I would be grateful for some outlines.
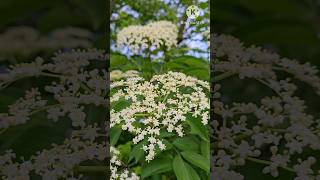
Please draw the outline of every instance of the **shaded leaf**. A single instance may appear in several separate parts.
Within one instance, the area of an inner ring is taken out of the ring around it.
[[[190,116],[191,117],[187,118],[187,122],[191,128],[191,132],[189,133],[194,134],[195,134],[201,137],[203,140],[208,141],[209,141],[208,134],[208,130],[206,126],[202,124],[201,120],[196,118],[194,118]]]
[[[192,151],[199,152],[200,148],[199,150],[199,143],[193,138],[186,136],[185,136],[181,138],[177,138],[173,143],[174,146],[181,150],[190,151]]]
[[[110,145],[113,146],[116,144],[119,139],[120,136],[122,132],[122,129],[118,127],[114,127],[110,128]]]
[[[185,151],[181,153],[181,154],[185,160],[186,160],[192,164],[204,170],[208,173],[210,172],[210,159],[203,156],[197,153],[189,151]]]
[[[144,155],[143,145],[146,145],[147,143],[147,141],[143,141],[134,146],[129,156],[129,161],[133,160],[134,159],[135,159],[135,163],[136,163],[143,159]]]
[[[162,173],[167,172],[172,170],[172,159],[168,157],[160,157],[162,158],[155,159],[150,162],[145,164],[142,169],[141,178],[143,179],[150,176]]]
[[[182,159],[180,155],[178,155],[174,158],[173,163],[173,169],[175,174],[177,178],[177,180],[200,180],[200,178],[196,171],[187,163]]]

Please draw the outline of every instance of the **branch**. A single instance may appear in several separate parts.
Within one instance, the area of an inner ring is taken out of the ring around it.
[[[237,73],[231,72],[226,72],[224,73],[214,77],[211,81],[213,83],[215,83],[222,80],[232,76],[236,74]]]
[[[247,157],[246,160],[247,160],[258,163],[267,165],[271,165],[273,163],[269,161],[268,161],[255,158],[249,157]],[[278,166],[281,168],[286,170],[290,172],[296,173],[297,172],[293,169],[289,167],[282,166]]]
[[[182,17],[181,22],[182,20],[182,23],[179,29],[178,34],[177,43],[179,44],[183,41],[183,37],[185,29],[187,19],[187,15],[185,13]]]

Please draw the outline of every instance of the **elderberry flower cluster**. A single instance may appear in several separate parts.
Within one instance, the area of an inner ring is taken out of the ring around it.
[[[110,149],[111,158],[110,159],[110,169],[111,173],[110,180],[140,180],[139,176],[138,176],[133,172],[129,172],[129,170],[127,169],[121,169],[122,164],[123,165],[120,159],[119,160],[120,152],[116,148],[111,146]]]
[[[120,47],[125,46],[130,48],[133,53],[138,54],[142,50],[148,49],[150,50],[153,48],[158,49],[165,46],[168,50],[173,47],[177,45],[178,30],[177,26],[168,21],[158,21],[154,22],[148,24],[144,26],[138,25],[132,25],[121,30],[117,35],[117,46]]]
[[[150,81],[146,81],[141,77],[132,77],[124,80],[116,81],[111,84],[111,91],[115,91],[110,97],[110,101],[113,106],[111,110],[111,120],[110,127],[119,126],[124,130],[136,136],[132,140],[134,144],[144,141],[148,142],[143,146],[143,150],[147,153],[146,158],[147,162],[153,160],[156,154],[156,149],[166,150],[165,139],[161,138],[161,133],[164,132],[174,133],[181,137],[185,135],[184,128],[188,117],[193,117],[197,121],[201,121],[203,125],[208,125],[209,113],[209,99],[206,94],[209,90],[209,84],[205,82],[178,72],[169,72],[165,74],[153,76]],[[117,108],[116,103],[127,102],[127,105],[121,109]]]
[[[242,45],[244,44],[237,39],[231,36],[225,35],[214,35],[212,39],[213,39],[211,49],[215,57],[214,60],[214,72],[227,72],[231,73],[238,74],[240,79],[247,78],[257,78],[276,79],[276,73],[280,71],[288,73],[292,75],[296,79],[306,83],[313,87],[318,94],[320,94],[320,78],[318,74],[318,69],[314,66],[309,63],[301,64],[296,60],[292,60],[281,56],[275,53],[269,52],[267,50],[261,49],[261,47],[252,46],[247,48]]]
[[[2,75],[0,79],[0,90],[8,86],[12,83],[29,77],[38,76],[48,77],[54,79],[43,89],[54,96],[55,101],[50,103],[46,100],[42,99],[41,94],[38,89],[34,89],[27,91],[25,97],[19,99],[9,107],[9,112],[0,114],[0,129],[4,129],[15,125],[27,123],[31,116],[40,111],[47,111],[47,118],[57,122],[61,117],[68,116],[72,121],[72,125],[76,127],[81,127],[85,126],[85,120],[86,116],[84,112],[84,106],[92,104],[98,106],[108,104],[105,96],[108,90],[107,81],[108,75],[106,70],[99,70],[95,69],[91,70],[86,70],[84,69],[90,65],[90,61],[106,61],[105,56],[103,51],[93,50],[81,51],[75,50],[68,52],[60,52],[55,54],[50,63],[45,63],[43,58],[37,58],[34,62],[15,65],[10,67],[7,74]]]
[[[74,27],[68,27],[55,30],[51,32],[47,35],[42,35],[36,30],[30,27],[20,26],[22,27],[13,27],[8,29],[0,35],[0,48],[1,56],[8,57],[13,54],[26,56],[34,53],[49,50],[55,50],[65,48],[81,48],[79,47],[87,48],[92,47],[92,42],[93,34],[85,29]]]
[[[87,160],[95,160],[102,161],[107,158],[107,146],[105,142],[100,143],[96,141],[96,138],[99,137],[99,129],[95,126],[89,126],[80,130],[74,131],[72,136],[59,145],[53,144],[51,149],[45,150],[38,152],[29,159],[25,160],[22,156],[20,161],[12,151],[13,150],[8,150],[5,154],[0,156],[0,175],[1,179],[20,180],[26,180],[30,179],[33,173],[34,173],[42,177],[42,179],[53,179],[66,178],[73,175],[72,170],[76,170],[76,166]]]
[[[308,113],[305,101],[296,96],[296,91],[298,87],[291,78],[279,78],[278,73],[282,71],[289,73],[294,78],[302,81],[314,88],[316,92],[320,93],[320,80],[317,69],[309,64],[300,64],[296,61],[283,58],[276,54],[268,52],[258,47],[245,48],[239,40],[230,36],[220,35],[213,38],[211,47],[215,57],[213,61],[215,74],[212,79],[215,84],[213,91],[213,99],[214,115],[212,125],[214,131],[212,135],[213,142],[212,173],[213,179],[239,180],[247,178],[235,170],[237,167],[245,166],[247,162],[261,163],[265,166],[261,172],[277,177],[280,175],[280,170],[289,171],[296,174],[295,180],[316,179],[320,179],[320,170],[314,165],[320,160],[312,156],[307,157],[303,154],[308,150],[316,153],[320,153],[320,137],[319,128],[320,120]],[[249,78],[253,79],[273,91],[273,95],[269,96],[263,97],[259,103],[248,102],[244,103],[240,102],[226,103],[220,99],[229,95],[219,92],[223,84],[223,80],[234,75],[238,75],[240,79]]]
[[[80,174],[87,166],[82,167],[83,163],[94,162],[96,166],[103,164],[103,172],[107,172],[105,161],[107,157],[107,142],[100,137],[106,137],[104,118],[98,119],[94,119],[99,125],[88,119],[86,108],[107,108],[108,103],[106,97],[108,93],[108,74],[106,69],[97,67],[94,65],[99,63],[106,64],[106,55],[103,50],[89,49],[87,50],[73,50],[55,53],[54,56],[48,59],[38,57],[32,62],[13,65],[7,68],[6,72],[0,76],[0,91],[13,84],[29,78],[41,78],[45,77],[47,81],[43,84],[27,90],[24,96],[18,99],[8,107],[8,112],[0,114],[0,134],[6,134],[9,128],[18,125],[23,125],[34,119],[35,114],[41,116],[43,121],[47,120],[58,121],[70,121],[73,126],[69,129],[65,128],[66,140],[51,145],[50,149],[40,149],[30,157],[18,157],[11,149],[0,156],[0,179],[21,180],[27,180],[39,175],[43,179],[68,179],[73,180],[84,177]]]

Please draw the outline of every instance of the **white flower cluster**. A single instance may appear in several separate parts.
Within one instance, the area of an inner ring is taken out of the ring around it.
[[[28,180],[31,178],[31,174],[34,173],[41,176],[42,178],[47,180],[63,178],[70,179],[75,179],[75,177],[69,177],[70,175],[72,176],[72,170],[76,170],[76,167],[85,161],[89,160],[93,160],[104,161],[107,157],[107,147],[106,143],[99,143],[94,140],[99,136],[99,128],[93,126],[89,126],[81,130],[74,131],[74,133],[70,139],[66,139],[63,144],[59,145],[55,145],[50,149],[39,152],[33,156],[28,160],[24,160],[22,157],[22,162],[16,161],[16,155],[9,149],[4,155],[0,156],[0,175],[1,179],[8,180]]]
[[[214,35],[211,47],[211,50],[215,56],[214,61],[214,72],[231,72],[239,75],[241,79],[246,77],[251,78],[259,78],[276,79],[276,72],[283,71],[293,75],[297,79],[310,85],[314,88],[319,95],[320,93],[320,78],[318,74],[318,70],[315,66],[311,66],[310,63],[301,64],[295,60],[291,60],[287,58],[281,57],[277,54],[269,52],[258,47],[252,46],[246,49],[241,42],[237,39],[231,36],[223,35]]]
[[[105,161],[107,157],[107,144],[101,137],[106,137],[105,126],[101,129],[95,124],[88,122],[84,108],[89,106],[102,107],[106,108],[108,104],[106,98],[108,91],[108,75],[107,71],[96,68],[93,64],[99,62],[105,63],[106,59],[105,52],[93,49],[87,50],[71,50],[67,52],[57,52],[49,61],[42,58],[37,58],[34,62],[18,64],[8,68],[7,73],[2,74],[0,81],[0,89],[2,90],[14,82],[18,83],[22,80],[31,77],[43,76],[49,80],[44,87],[37,87],[27,91],[24,97],[18,99],[12,104],[8,106],[8,112],[0,114],[0,125],[1,133],[7,133],[4,131],[12,126],[27,123],[36,113],[47,112],[47,118],[56,121],[67,116],[71,121],[75,129],[80,129],[72,131],[72,136],[59,145],[53,144],[51,149],[45,150],[41,150],[32,156],[27,158],[17,159],[16,155],[9,149],[6,153],[0,156],[0,179],[11,180],[26,180],[30,179],[35,175],[47,180],[58,179],[68,179],[73,180],[84,177],[78,174],[83,170],[82,163],[89,161],[106,165]],[[47,100],[42,98],[43,91],[46,93]],[[107,166],[104,166],[103,172],[107,172]],[[52,94],[52,98],[48,98],[48,94]]]
[[[148,48],[150,51],[152,47],[153,48],[158,49],[164,46],[169,49],[177,45],[178,30],[177,26],[168,21],[159,21],[153,22],[148,24],[144,26],[138,25],[133,25],[125,28],[118,32],[117,37],[117,46],[119,47],[126,46],[130,48],[135,54],[138,54],[140,50],[144,50]]]
[[[19,99],[13,104],[9,106],[9,112],[7,113],[0,114],[0,129],[4,129],[14,125],[23,124],[27,122],[31,116],[39,112],[44,111],[48,113],[48,119],[55,121],[64,116],[68,116],[72,121],[73,126],[80,127],[85,126],[85,120],[84,105],[93,104],[97,106],[104,106],[108,104],[105,98],[108,90],[108,75],[107,71],[103,70],[100,71],[96,69],[92,70],[85,70],[86,67],[90,65],[90,61],[105,61],[106,59],[103,51],[99,51],[92,49],[94,50],[81,51],[75,50],[68,52],[61,52],[56,54],[49,63],[44,63],[44,59],[38,58],[33,62],[20,64],[10,67],[7,74],[4,74],[0,80],[0,89],[4,88],[16,81],[33,76],[42,76],[50,78],[53,78],[53,82],[45,87],[45,91],[51,93],[55,99],[55,103],[48,104],[47,100],[42,100],[40,92],[37,88],[27,92],[25,97]]]
[[[320,86],[320,79],[317,75],[318,70],[308,64],[301,65],[295,61],[289,60],[285,58],[281,58],[276,54],[269,53],[256,47],[244,48],[241,42],[233,37],[221,35],[215,37],[211,45],[215,55],[214,70],[216,74],[212,80],[217,83],[234,74],[238,74],[240,78],[251,78],[264,85],[275,93],[274,95],[262,98],[260,103],[238,103],[226,104],[221,101],[221,97],[227,97],[229,95],[218,93],[222,85],[216,83],[213,89],[213,96],[214,118],[212,125],[214,130],[213,134],[213,157],[212,159],[213,179],[228,179],[236,180],[245,179],[245,177],[234,170],[237,167],[245,165],[247,161],[264,164],[263,173],[270,174],[275,177],[279,177],[279,169],[286,170],[297,174],[295,180],[315,179],[316,180],[320,179],[320,170],[314,166],[318,160],[314,157],[304,157],[304,153],[309,150],[315,152],[320,152],[320,134],[318,129],[320,124],[320,120],[306,113],[307,109],[305,102],[294,95],[297,87],[290,79],[278,79],[277,73],[282,70],[291,74],[296,78],[311,85],[319,94]],[[271,158],[266,158],[269,156],[266,152],[271,152]]]
[[[23,98],[18,99],[15,103],[9,106],[9,108],[8,113],[0,113],[0,129],[7,128],[12,125],[24,124],[26,121],[30,119],[29,116],[37,111],[38,109],[43,107],[47,102],[46,100],[42,100],[39,92],[38,89],[32,89],[29,91],[27,91],[25,97]]]
[[[30,54],[47,50],[57,50],[63,48],[81,48],[79,47],[88,48],[93,46],[91,41],[93,34],[85,29],[74,27],[69,27],[58,29],[52,32],[48,35],[44,36],[34,29],[30,27],[20,26],[22,27],[13,27],[8,29],[4,33],[0,34],[0,50],[1,56],[9,56],[14,54],[23,55],[30,55]]]
[[[174,72],[169,72],[165,74],[153,76],[149,82],[140,77],[133,77],[111,83],[111,91],[115,91],[110,97],[111,106],[123,101],[128,102],[127,106],[121,109],[118,109],[114,106],[111,107],[111,120],[110,127],[120,126],[124,130],[134,134],[133,143],[136,144],[143,140],[147,140],[148,144],[143,146],[144,151],[147,153],[146,158],[147,162],[153,160],[156,154],[156,149],[165,150],[166,146],[164,140],[160,138],[161,131],[166,131],[171,133],[175,132],[179,136],[184,136],[184,126],[188,116],[192,116],[196,120],[200,120],[205,126],[208,122],[209,116],[209,99],[206,94],[210,88],[208,83],[186,75],[182,73]]]
[[[110,180],[140,180],[140,177],[136,174],[133,172],[129,172],[129,170],[127,169],[120,169],[123,164],[122,163],[119,158],[120,154],[120,150],[119,152],[115,147],[111,146],[110,149],[111,158],[110,159],[110,169],[111,173]]]
[[[119,80],[125,78],[133,77],[137,77],[139,76],[139,72],[134,70],[129,70],[125,72],[124,72],[120,70],[114,70],[110,72],[110,80],[113,81]]]

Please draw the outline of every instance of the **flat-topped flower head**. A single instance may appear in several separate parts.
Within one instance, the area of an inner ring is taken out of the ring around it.
[[[169,49],[177,45],[178,30],[177,26],[172,23],[168,21],[158,21],[147,24],[146,26],[136,25],[129,26],[121,30],[117,35],[117,45],[120,49],[123,46],[127,46],[134,54],[138,54],[140,50],[150,49],[153,48],[158,49],[161,47],[165,47]]]
[[[140,77],[134,77],[112,83],[111,88],[112,94],[110,98],[112,108],[111,111],[111,121],[110,126],[113,127],[117,126],[122,128],[122,130],[127,131],[135,136],[132,143],[136,144],[144,140],[148,141],[143,148],[146,153],[146,160],[149,161],[153,160],[156,154],[156,149],[162,151],[166,149],[165,139],[161,138],[161,132],[165,131],[170,133],[174,133],[177,137],[181,137],[185,135],[186,120],[190,117],[201,122],[205,126],[208,122],[209,99],[207,95],[209,91],[209,84],[205,82],[179,72],[170,72],[160,75],[155,75],[149,82]],[[126,104],[119,109],[120,103]]]

